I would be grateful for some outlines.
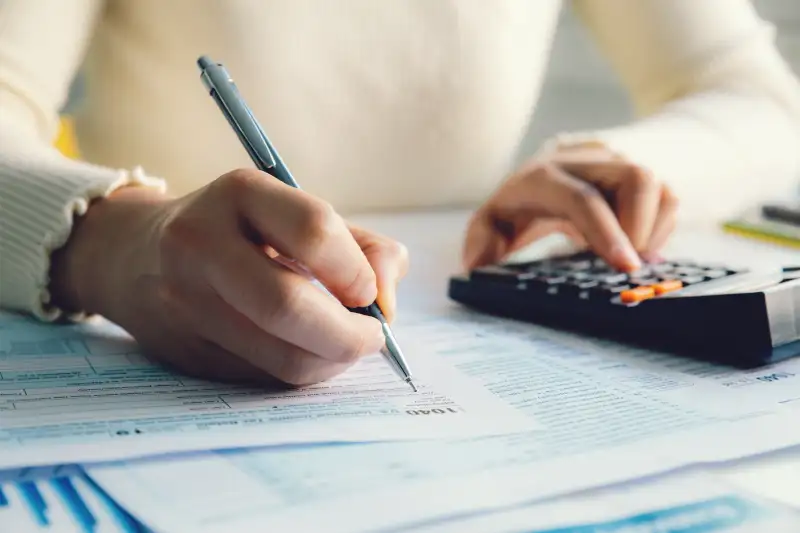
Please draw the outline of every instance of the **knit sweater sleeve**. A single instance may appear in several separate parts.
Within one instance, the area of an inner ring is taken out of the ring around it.
[[[774,28],[759,17],[749,0],[573,0],[573,7],[631,95],[638,118],[629,124],[600,131],[568,132],[550,142],[550,147],[596,140],[651,171],[675,189],[687,217],[727,217],[768,198],[796,193],[800,168],[800,84],[776,48]]]
[[[152,186],[163,189],[163,181],[146,176],[140,169],[111,169],[68,159],[52,147],[58,127],[59,113],[104,5],[103,0],[5,0],[0,3],[0,307],[30,313],[44,320],[54,320],[63,314],[51,304],[48,292],[50,253],[65,244],[69,237],[74,217],[84,214],[92,201],[126,185]]]

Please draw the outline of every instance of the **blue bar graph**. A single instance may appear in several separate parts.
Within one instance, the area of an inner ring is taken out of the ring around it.
[[[97,522],[94,516],[75,488],[71,480],[65,477],[61,477],[52,480],[52,485],[83,531],[87,533],[92,533],[95,529]]]
[[[36,532],[52,530],[61,530],[67,525],[56,522],[68,519],[72,528],[76,527],[83,533],[94,533],[99,530],[126,533],[146,533],[150,531],[111,498],[90,478],[81,471],[56,469],[47,474],[24,470],[16,472],[0,472],[0,494],[0,531],[8,531],[5,521],[9,517],[18,519],[22,511],[30,517],[30,527],[20,530],[17,521],[14,533]],[[66,513],[66,518],[59,518],[65,515],[55,510],[62,508]],[[48,502],[53,512],[48,512]],[[11,495],[19,495],[12,499]],[[13,513],[18,508],[19,512]]]
[[[50,525],[47,516],[47,505],[37,487],[35,483],[31,481],[21,481],[16,484],[21,496],[27,505],[28,509],[31,513],[36,523],[42,526]]]

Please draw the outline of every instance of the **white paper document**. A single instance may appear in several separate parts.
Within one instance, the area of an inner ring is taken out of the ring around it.
[[[72,462],[100,461],[172,452],[246,446],[312,442],[374,441],[499,434],[535,427],[533,418],[522,414],[484,388],[477,379],[467,377],[425,345],[408,353],[420,391],[415,394],[392,370],[380,354],[366,358],[339,377],[319,385],[286,391],[271,391],[217,384],[176,375],[140,356],[131,338],[114,326],[60,326],[44,325],[0,314],[0,468]]]
[[[800,529],[800,514],[796,510],[736,489],[713,476],[700,472],[688,472],[656,479],[616,486],[538,504],[449,520],[443,520],[413,528],[414,533],[700,533],[797,533]]]
[[[179,522],[195,531],[237,530],[231,524],[252,516],[276,530],[374,531],[444,516],[531,501],[646,476],[697,463],[725,461],[799,444],[800,432],[794,401],[800,396],[800,359],[770,367],[744,372],[606,343],[580,341],[536,326],[497,320],[464,312],[398,324],[397,333],[408,339],[409,351],[417,342],[442,355],[463,373],[481,381],[488,390],[544,424],[545,430],[504,436],[436,441],[313,447],[207,454],[180,461],[120,463],[89,468],[89,473],[116,498],[147,523],[171,531],[180,531]]]

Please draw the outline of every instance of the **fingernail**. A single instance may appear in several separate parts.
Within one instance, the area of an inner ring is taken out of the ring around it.
[[[641,261],[638,255],[630,245],[616,245],[611,252],[611,256],[614,262],[626,269],[633,270],[637,269],[641,267]]]

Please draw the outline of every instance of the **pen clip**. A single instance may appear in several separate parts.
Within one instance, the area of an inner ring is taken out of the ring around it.
[[[276,167],[276,162],[267,142],[265,134],[257,124],[252,113],[248,108],[244,107],[238,111],[242,112],[247,116],[241,118],[241,114],[229,108],[226,103],[225,99],[219,98],[216,89],[211,89],[211,95],[218,104],[226,118],[238,136],[253,160],[257,163],[261,170],[265,171]]]
[[[253,114],[240,96],[234,82],[223,66],[212,61],[207,56],[203,56],[197,61],[201,71],[201,79],[212,97],[244,146],[251,158],[263,172],[276,167],[277,163],[265,134],[259,125]]]

